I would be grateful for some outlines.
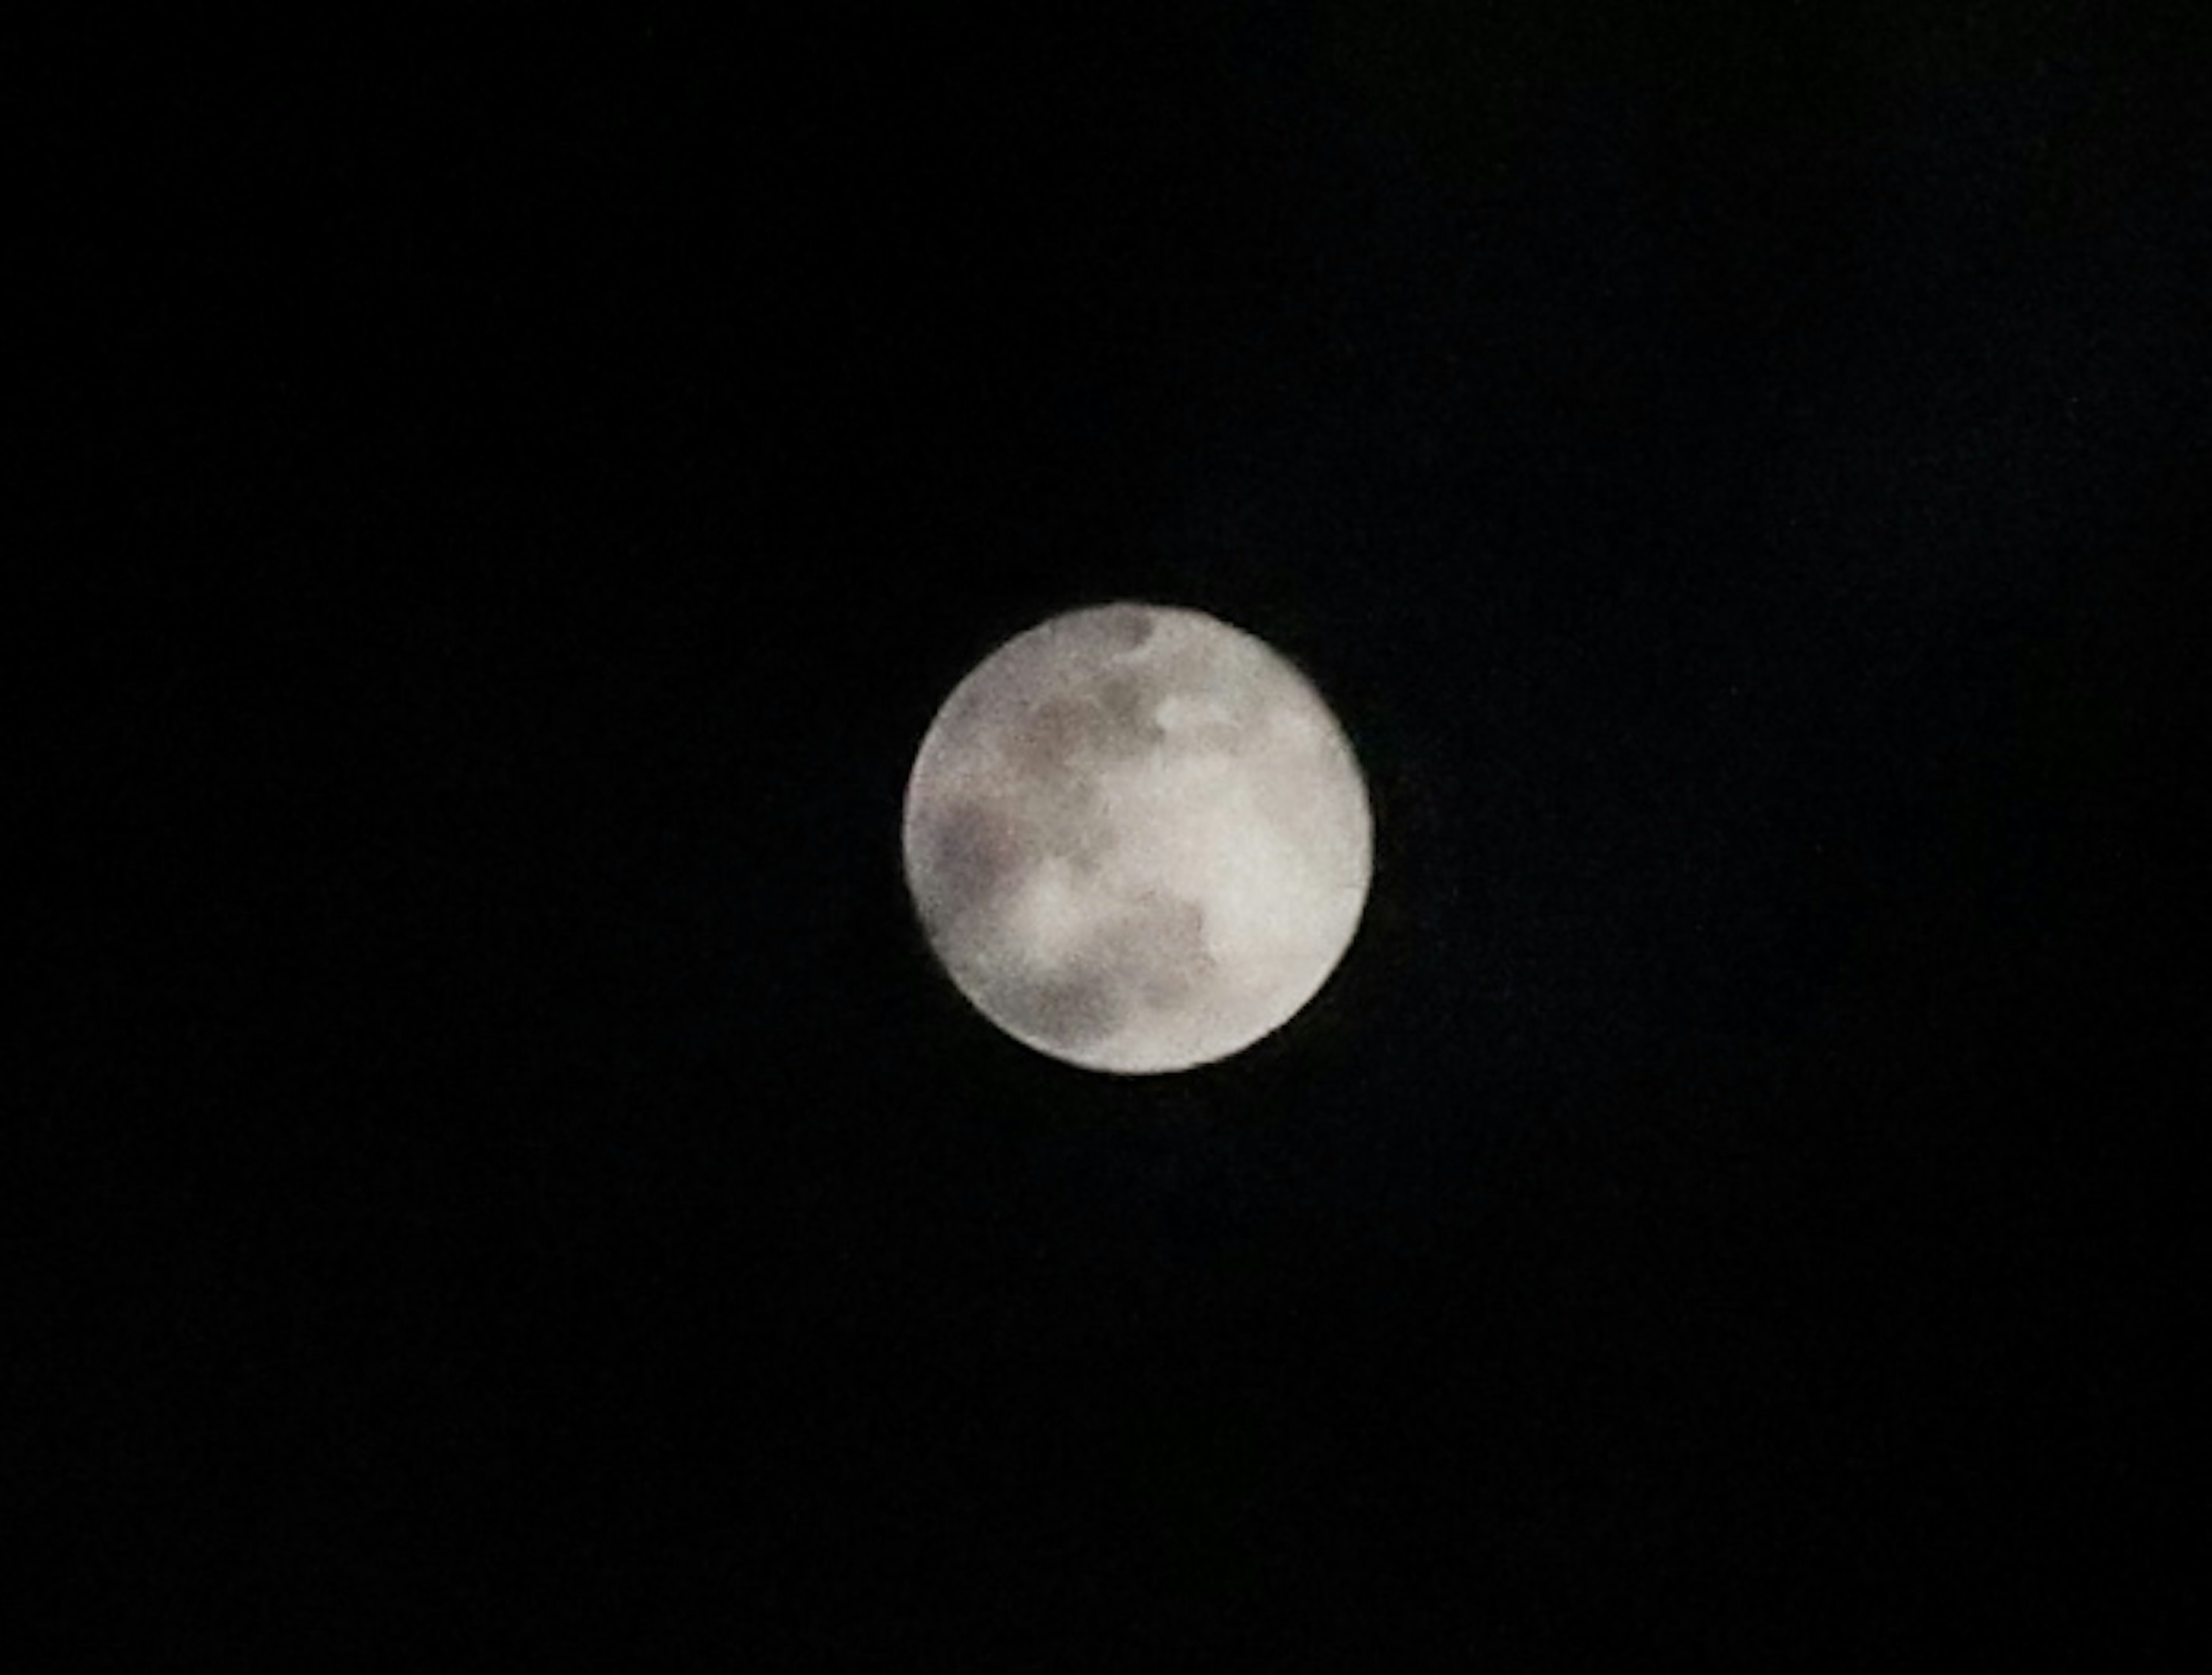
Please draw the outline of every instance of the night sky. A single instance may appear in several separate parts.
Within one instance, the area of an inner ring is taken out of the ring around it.
[[[1256,2],[1238,6],[729,8],[712,27],[635,6],[603,28],[344,33],[320,13],[222,41],[92,23],[31,79],[39,244],[65,275],[32,457],[55,485],[35,808],[65,845],[33,885],[33,1179],[0,1455],[63,1638],[225,1669],[1882,1668],[2070,1644],[2115,1670],[2159,1665],[2179,1583],[2174,1119],[2203,1069],[2200,624],[2183,600],[2212,536],[2212,150],[2199,137],[2201,7]],[[899,874],[903,778],[938,703],[991,647],[1054,612],[1119,598],[1207,610],[1282,649],[1328,696],[1370,777],[1378,869],[1361,935],[1314,1006],[1243,1056],[1175,1077],[1089,1075],[999,1036],[933,966]]]

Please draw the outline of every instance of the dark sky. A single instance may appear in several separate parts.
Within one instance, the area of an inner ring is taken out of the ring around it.
[[[60,1596],[218,1668],[959,1668],[1864,1667],[2074,1641],[2114,1669],[2152,1666],[2173,1599],[2172,1118],[2203,1051],[2191,801],[2202,790],[2198,638],[2184,586],[2207,547],[2212,154],[2191,131],[2203,28],[2186,5],[1306,3],[1221,8],[732,7],[710,28],[635,7],[602,29],[343,34],[317,10],[252,39],[167,40],[93,24],[33,78],[32,161],[69,303],[34,458],[55,465],[58,699],[44,740],[73,863],[40,886],[32,947],[53,946],[27,1297],[4,1457]],[[1054,611],[1122,597],[1207,609],[1291,654],[1331,697],[1370,775],[1380,866],[1361,937],[1312,1009],[1242,1057],[1182,1077],[1097,1078],[998,1037],[937,976],[909,916],[896,848],[902,777],[938,701],[992,645]]]

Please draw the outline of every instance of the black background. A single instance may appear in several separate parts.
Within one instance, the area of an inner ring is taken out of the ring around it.
[[[2201,770],[2189,570],[2206,538],[2208,168],[2191,8],[1310,3],[1202,8],[838,8],[381,34],[300,19],[218,40],[92,26],[30,69],[33,199],[67,283],[31,332],[61,351],[30,456],[64,491],[49,523],[58,698],[40,716],[68,863],[35,879],[38,1215],[24,1248],[6,1460],[70,1648],[138,1639],[216,1667],[923,1667],[1873,1666],[2076,1641],[2108,1667],[2153,1666],[2172,1603],[2171,1091],[2203,1049],[2185,815]],[[1285,649],[1333,699],[1370,775],[1379,871],[1355,949],[1311,1010],[1243,1057],[1182,1077],[1094,1078],[1000,1038],[938,977],[908,913],[896,843],[904,770],[938,701],[997,642],[1055,610],[1123,597],[1209,609]]]

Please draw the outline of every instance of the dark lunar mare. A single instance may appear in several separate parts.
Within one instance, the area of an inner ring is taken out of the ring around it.
[[[1063,1048],[1079,1048],[1111,1036],[1127,1015],[1121,985],[1105,963],[1092,958],[1083,958],[1048,978],[1012,971],[989,971],[978,974],[978,993],[1010,1028]]]
[[[1012,823],[983,801],[968,800],[933,815],[920,836],[918,852],[923,858],[914,881],[921,911],[932,928],[955,934],[990,905],[1003,898],[1037,858]]]

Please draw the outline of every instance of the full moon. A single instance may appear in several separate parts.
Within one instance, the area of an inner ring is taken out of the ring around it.
[[[1371,874],[1372,819],[1361,774],[1346,736],[1315,687],[1286,659],[1250,635],[1193,610],[1123,602],[1051,618],[999,647],[952,690],[923,739],[906,789],[902,837],[906,879],[929,944],[955,985],[985,1018],[1028,1047],[1081,1068],[1122,1075],[1177,1071],[1235,1055],[1286,1023],[1315,996],[1347,950],[1361,919]]]

